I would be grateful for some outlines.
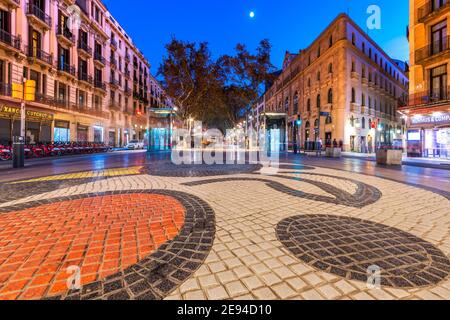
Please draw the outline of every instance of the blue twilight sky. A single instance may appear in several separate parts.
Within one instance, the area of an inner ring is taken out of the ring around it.
[[[409,13],[408,0],[208,0],[134,0],[129,2],[117,0],[103,0],[109,10],[127,32],[149,60],[152,66],[151,72],[155,75],[165,52],[164,45],[169,42],[172,36],[184,40],[209,42],[211,50],[214,56],[232,52],[237,42],[246,43],[252,51],[261,39],[266,38],[273,44],[272,61],[277,68],[281,67],[286,49],[293,53],[309,45],[340,12],[347,12],[363,30],[367,31],[366,21],[369,16],[366,12],[369,5],[375,4],[381,8],[381,30],[370,30],[369,34],[391,57],[402,60],[408,60],[408,43],[406,37],[406,29]],[[250,18],[250,11],[255,12],[255,18]]]

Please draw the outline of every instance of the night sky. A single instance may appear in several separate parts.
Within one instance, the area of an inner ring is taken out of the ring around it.
[[[366,12],[369,5],[376,4],[381,8],[381,30],[370,30],[369,35],[389,54],[394,58],[402,60],[409,60],[406,33],[409,11],[408,0],[328,0],[316,1],[294,0],[134,0],[128,5],[127,1],[104,0],[106,6],[149,60],[152,66],[151,72],[155,74],[165,52],[164,45],[169,42],[172,36],[184,40],[209,42],[213,55],[217,56],[226,53],[232,53],[237,42],[246,43],[252,51],[261,39],[266,38],[273,44],[272,61],[277,68],[281,67],[285,51],[295,52],[309,45],[340,12],[347,13],[367,32],[366,21],[369,16]],[[250,18],[251,11],[255,14],[254,18]]]

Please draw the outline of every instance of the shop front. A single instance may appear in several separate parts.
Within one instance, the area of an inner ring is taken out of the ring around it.
[[[408,156],[413,157],[438,158],[450,159],[450,113],[442,112],[436,112],[436,113],[425,115],[416,115],[410,118],[409,123],[410,124],[407,135],[407,142]]]
[[[54,139],[53,137],[54,142],[62,142],[60,143],[66,142],[70,142],[70,123],[69,121],[59,120],[55,120],[54,127]]]
[[[54,117],[53,114],[46,113],[30,109],[26,109],[26,119],[25,124],[26,142],[30,144],[34,144],[42,142],[50,142],[52,138],[51,128]],[[14,136],[19,136],[21,124],[20,123],[20,108],[14,106],[2,105],[0,108],[0,144],[9,144]]]

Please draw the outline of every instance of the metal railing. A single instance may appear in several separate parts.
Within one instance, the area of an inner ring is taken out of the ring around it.
[[[417,18],[419,22],[421,21],[434,12],[440,11],[442,9],[450,5],[450,1],[449,3],[448,1],[441,6],[437,6],[435,0],[430,0],[432,1],[429,1],[424,5],[422,7],[418,8],[417,14]]]
[[[80,72],[79,70],[78,75],[78,80],[86,82],[91,84],[93,83],[93,79],[92,76],[89,75],[85,72]]]
[[[12,89],[11,84],[0,83],[0,95],[4,96],[8,96],[11,97],[12,95]]]
[[[94,55],[94,60],[100,62],[100,63],[105,64],[105,58],[99,53],[95,52]]]
[[[27,6],[27,14],[30,15],[37,17],[38,19],[42,21],[50,27],[51,27],[52,22],[52,18],[47,14],[46,14],[44,10],[40,9],[39,7],[32,3],[28,3]]]
[[[117,41],[113,38],[110,39],[111,45],[112,47],[117,48]]]
[[[439,90],[433,92],[427,91],[418,92],[414,94],[410,95],[409,100],[408,106],[430,105],[442,103],[450,101],[450,87],[446,87]]]
[[[64,72],[65,72],[73,76],[75,76],[76,72],[76,70],[75,66],[72,66],[66,63],[64,63],[60,61],[58,64],[58,70]]]
[[[450,36],[447,36],[438,41],[435,41],[431,43],[426,46],[416,50],[415,53],[415,62],[417,63],[422,61],[428,58],[448,50],[450,49]]]
[[[15,36],[8,32],[4,30],[0,30],[0,41],[10,46],[16,48],[14,49],[20,50],[21,48],[21,40],[20,36]]]
[[[95,87],[100,89],[106,91],[106,84],[102,81],[98,80],[94,80],[94,85]]]
[[[53,56],[50,54],[38,48],[35,48],[31,46],[27,46],[25,49],[26,53],[28,57],[33,58],[39,59],[39,60],[51,65],[53,64]]]
[[[82,50],[89,54],[90,56],[92,53],[92,49],[87,43],[80,41],[78,43],[78,49]]]
[[[60,25],[58,28],[57,34],[58,36],[62,36],[68,40],[72,43],[75,43],[75,37],[73,33],[70,30],[66,28],[62,28]]]

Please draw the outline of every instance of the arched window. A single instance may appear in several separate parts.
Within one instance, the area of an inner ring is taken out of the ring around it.
[[[320,81],[321,77],[320,71],[318,72],[317,73],[317,81]]]
[[[312,79],[308,78],[307,83],[308,87],[311,87],[311,80]]]
[[[328,92],[328,104],[332,104],[333,102],[333,90],[330,88]]]
[[[321,106],[321,98],[320,93],[317,97],[317,104],[316,102],[317,105],[318,110]]]
[[[310,123],[308,120],[305,124],[306,129],[307,128],[310,128]]]
[[[314,123],[314,127],[317,128],[318,128],[320,124],[319,119],[316,119]]]
[[[307,111],[310,112],[311,110],[311,101],[309,98],[307,101]]]
[[[321,48],[319,45],[317,52],[317,57],[320,57],[321,53]]]
[[[279,102],[278,111],[280,111],[282,110],[282,102],[281,101]]]
[[[352,88],[351,95],[351,101],[352,103],[356,103],[356,92],[355,88]]]
[[[333,65],[331,62],[328,66],[328,73],[331,73],[329,74],[333,73]]]
[[[330,35],[329,40],[329,48],[331,48],[333,44],[333,37],[334,36]]]
[[[293,108],[294,108],[293,112],[294,114],[298,114],[299,110],[299,101],[298,92],[295,92],[293,100]]]
[[[284,104],[285,110],[285,112],[288,113],[289,109],[289,99],[288,96],[285,100],[285,106]]]

